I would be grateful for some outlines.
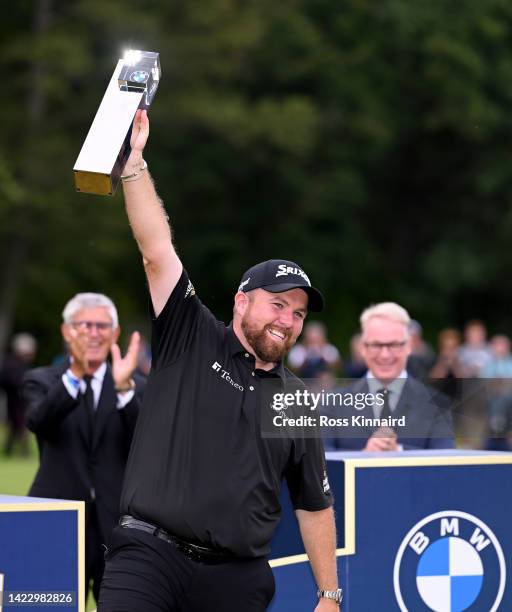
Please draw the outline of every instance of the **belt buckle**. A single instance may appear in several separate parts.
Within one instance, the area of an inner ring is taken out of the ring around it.
[[[198,562],[204,562],[204,555],[199,552],[196,548],[188,544],[184,546],[184,551],[186,555],[187,556],[192,560]]]
[[[156,527],[154,530],[152,535],[158,538],[163,540],[169,544],[173,544],[173,540],[169,533],[164,529],[160,527]]]

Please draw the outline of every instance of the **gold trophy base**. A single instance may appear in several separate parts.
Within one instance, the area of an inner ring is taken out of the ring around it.
[[[93,172],[75,170],[74,172],[75,186],[77,191],[85,193],[90,193],[100,195],[113,195],[114,189],[111,176],[108,174]]]

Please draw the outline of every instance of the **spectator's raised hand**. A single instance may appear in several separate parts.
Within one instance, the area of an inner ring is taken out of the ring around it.
[[[140,336],[139,332],[133,332],[130,341],[126,354],[122,357],[119,345],[116,343],[111,346],[112,366],[112,373],[116,389],[126,389],[130,387],[131,378],[133,373],[136,368],[140,346]]]

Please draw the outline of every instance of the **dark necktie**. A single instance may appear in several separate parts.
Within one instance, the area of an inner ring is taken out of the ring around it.
[[[383,405],[380,414],[380,418],[382,419],[391,417],[391,413],[389,403],[389,390],[386,388],[381,388],[383,389],[379,389],[378,393],[383,395]]]
[[[95,415],[96,413],[94,405],[94,395],[92,387],[92,376],[88,375],[84,375],[83,379],[86,384],[86,389],[83,395],[83,400],[85,408],[87,413],[87,417],[89,426],[89,438],[92,443],[92,439],[94,431]]]

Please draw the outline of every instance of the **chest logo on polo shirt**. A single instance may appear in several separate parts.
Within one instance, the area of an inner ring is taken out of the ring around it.
[[[244,387],[232,379],[229,372],[223,368],[221,364],[216,361],[211,366],[213,370],[219,374],[221,378],[231,385],[234,388],[240,391],[244,392]]]

